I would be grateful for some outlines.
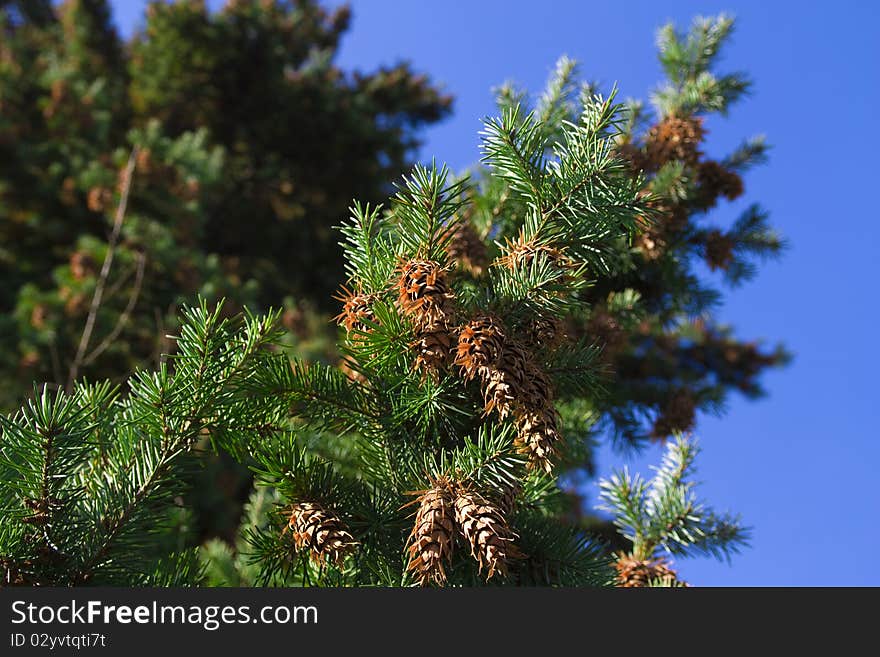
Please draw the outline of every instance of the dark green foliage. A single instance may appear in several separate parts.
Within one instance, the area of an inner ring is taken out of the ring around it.
[[[18,414],[0,419],[4,436],[0,452],[0,512],[4,519],[0,533],[0,555],[5,583],[64,586],[86,584],[183,584],[196,582],[200,576],[194,553],[184,537],[175,537],[181,530],[179,507],[187,495],[188,471],[195,467],[206,437],[222,443],[229,430],[256,433],[268,418],[258,404],[252,411],[242,396],[242,382],[261,369],[268,355],[264,347],[278,339],[275,316],[244,319],[238,327],[221,318],[220,308],[210,311],[205,306],[185,313],[176,357],[153,373],[141,371],[134,375],[124,396],[111,384],[79,384],[69,393],[42,388]]]
[[[143,30],[126,43],[115,33],[107,0],[68,0],[59,4],[26,1],[0,2],[0,339],[1,409],[19,405],[35,379],[66,385],[71,368],[94,378],[123,379],[133,367],[153,364],[173,345],[164,336],[175,331],[179,308],[199,295],[214,301],[225,296],[227,312],[286,304],[291,342],[325,338],[317,355],[328,359],[327,332],[308,327],[317,307],[330,308],[330,294],[343,273],[335,225],[344,216],[352,197],[373,203],[385,197],[392,182],[408,168],[420,127],[446,117],[452,101],[406,65],[366,73],[341,71],[332,61],[350,19],[346,6],[330,13],[311,0],[267,2],[239,0],[212,14],[199,2],[150,3]],[[121,175],[132,149],[138,149],[130,199],[91,340],[76,367],[72,367],[108,246],[107,238],[120,197]]]

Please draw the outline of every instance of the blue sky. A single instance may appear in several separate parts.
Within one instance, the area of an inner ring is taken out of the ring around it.
[[[745,337],[784,342],[796,356],[789,368],[765,376],[769,397],[753,403],[734,396],[724,418],[701,417],[698,433],[704,450],[698,463],[702,494],[717,508],[738,511],[753,529],[753,546],[728,564],[702,558],[677,562],[682,576],[696,585],[880,585],[880,572],[873,564],[873,547],[880,539],[880,497],[875,476],[880,463],[880,396],[875,388],[880,361],[875,343],[880,314],[877,308],[878,214],[872,192],[879,148],[876,106],[880,103],[880,42],[873,33],[880,15],[877,4],[852,0],[834,3],[774,2],[745,0],[686,2],[548,0],[540,3],[492,0],[433,3],[380,0],[355,0],[353,25],[342,46],[339,62],[346,68],[370,69],[407,58],[456,96],[454,117],[427,131],[421,155],[461,169],[477,161],[480,118],[493,112],[491,87],[509,79],[538,92],[557,58],[564,53],[580,61],[584,75],[608,85],[617,81],[624,96],[645,97],[661,76],[654,49],[655,29],[670,19],[685,27],[696,14],[734,13],[739,24],[724,65],[747,72],[755,79],[754,93],[726,117],[709,119],[708,153],[720,157],[746,136],[764,132],[773,146],[770,163],[746,175],[747,196],[716,214],[718,222],[728,221],[746,204],[756,200],[769,210],[774,224],[791,244],[782,261],[765,264],[755,280],[728,294],[718,315]],[[653,448],[629,460],[605,450],[602,455],[602,472],[624,463],[643,471],[660,456]],[[127,32],[138,21],[144,4],[139,0],[115,0],[118,21]]]

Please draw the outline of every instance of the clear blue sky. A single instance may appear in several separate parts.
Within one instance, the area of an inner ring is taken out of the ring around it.
[[[729,220],[748,201],[762,202],[792,247],[781,261],[767,264],[755,280],[728,295],[719,317],[736,326],[741,336],[784,341],[796,356],[789,368],[765,376],[769,397],[755,403],[734,397],[724,418],[701,417],[698,433],[704,450],[699,463],[702,493],[718,508],[738,511],[754,529],[753,546],[729,565],[708,559],[680,560],[677,565],[684,578],[698,585],[880,585],[873,548],[880,540],[880,494],[876,485],[880,458],[880,398],[876,385],[880,361],[876,339],[880,317],[876,297],[880,218],[872,191],[880,152],[878,121],[880,100],[880,43],[875,34],[880,12],[875,3],[853,0],[831,3],[740,0],[695,2],[545,0],[541,2],[451,0],[443,3],[355,0],[353,25],[338,59],[345,68],[369,69],[408,58],[456,96],[454,117],[426,132],[422,158],[445,161],[458,170],[476,161],[480,118],[493,111],[490,88],[509,78],[539,91],[557,57],[564,53],[581,61],[585,76],[609,84],[617,80],[624,95],[644,98],[660,77],[654,49],[654,29],[671,18],[684,27],[694,14],[734,13],[739,26],[725,59],[730,68],[748,71],[756,82],[753,96],[734,108],[728,119],[710,118],[709,154],[722,156],[744,136],[765,132],[773,146],[770,164],[747,174],[747,197],[718,213],[718,220]],[[139,0],[116,0],[118,22],[127,31],[138,21],[144,3]],[[643,471],[660,456],[654,448],[627,463]],[[602,472],[625,461],[608,450],[602,454]]]

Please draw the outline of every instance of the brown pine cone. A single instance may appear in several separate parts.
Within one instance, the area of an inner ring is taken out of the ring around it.
[[[509,560],[523,556],[514,543],[516,535],[511,531],[501,510],[475,491],[459,488],[455,500],[455,515],[458,526],[471,548],[471,554],[478,564],[481,574],[485,567],[488,580],[497,573],[503,576],[507,574],[507,567]]]
[[[419,333],[409,347],[417,354],[413,365],[416,369],[435,378],[444,370],[450,361],[454,336],[452,331],[443,328],[439,330]]]
[[[403,313],[410,318],[418,331],[431,331],[448,326],[452,321],[454,295],[447,283],[444,269],[436,262],[424,260],[411,260],[399,266],[400,276],[398,283],[398,305]]]
[[[433,582],[440,585],[445,584],[447,577],[444,566],[450,563],[454,547],[455,519],[454,497],[451,484],[447,478],[442,477],[431,483],[434,487],[421,493],[417,501],[418,507],[413,528],[409,538],[409,564],[407,570],[412,571],[419,582],[423,586]]]
[[[488,369],[496,367],[500,360],[504,345],[505,334],[503,325],[497,318],[489,316],[481,316],[472,320],[461,329],[459,333],[456,353],[455,364],[461,367],[463,376],[469,380],[478,375],[483,376],[488,375]]]
[[[309,550],[311,559],[317,563],[323,564],[327,560],[340,566],[346,555],[353,551],[357,543],[339,518],[320,504],[313,502],[301,502],[293,505],[288,522],[288,527],[292,532],[297,550]]]
[[[353,337],[358,333],[367,333],[372,329],[364,320],[376,324],[376,318],[371,306],[376,297],[371,295],[355,292],[343,287],[341,292],[333,298],[343,302],[343,311],[333,318],[340,326],[344,326],[348,334]]]
[[[645,150],[645,168],[654,171],[658,170],[667,163],[673,161],[679,161],[689,166],[695,165],[700,155],[699,147],[705,135],[705,130],[702,125],[703,121],[701,117],[686,117],[668,116],[651,128],[647,136]]]
[[[480,276],[485,270],[488,265],[488,256],[485,243],[479,236],[470,221],[463,219],[455,224],[448,232],[449,242],[447,248],[447,252],[451,260],[458,263],[461,267],[469,271],[475,276]]]
[[[615,564],[617,572],[617,582],[619,587],[630,588],[648,587],[653,583],[659,583],[665,586],[688,586],[683,582],[678,580],[676,572],[670,568],[664,559],[656,559],[638,560],[629,555],[620,554]]]
[[[519,412],[516,418],[517,436],[515,440],[519,452],[527,456],[529,460],[528,467],[532,469],[539,469],[549,474],[552,470],[554,463],[558,456],[558,446],[562,439],[558,427],[558,414],[553,406],[546,406],[540,409]]]

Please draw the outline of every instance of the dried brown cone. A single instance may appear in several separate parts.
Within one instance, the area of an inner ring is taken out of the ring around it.
[[[619,144],[615,149],[615,153],[624,160],[625,160],[633,174],[640,172],[646,168],[646,158],[641,148],[637,145],[631,142]]]
[[[527,409],[553,408],[554,392],[553,385],[549,377],[544,370],[537,365],[532,358],[526,361],[526,385],[524,388],[522,397],[519,399],[521,406]]]
[[[412,260],[401,264],[399,268],[400,276],[398,283],[398,304],[403,313],[412,319],[413,323],[418,330],[427,331],[435,330],[449,325],[452,320],[454,295],[446,282],[446,272],[438,263],[427,260]]]
[[[713,271],[718,269],[725,270],[729,267],[733,259],[733,251],[735,244],[733,238],[717,230],[713,230],[706,235],[705,246],[705,258],[708,265]]]
[[[516,407],[522,404],[531,388],[529,377],[533,372],[530,355],[522,345],[512,340],[507,340],[504,345],[501,357],[496,367],[487,368],[481,375],[486,414],[495,411],[502,420],[513,412]]]
[[[436,378],[447,366],[451,359],[454,333],[444,328],[436,331],[427,331],[418,334],[409,347],[416,353],[414,364],[415,369]]]
[[[663,236],[661,231],[657,230],[652,227],[638,234],[635,241],[636,245],[647,260],[658,260],[666,251],[666,241]]]
[[[412,571],[420,584],[424,586],[432,582],[442,585],[447,581],[445,566],[450,563],[453,551],[455,535],[455,511],[453,489],[449,479],[442,477],[433,482],[433,488],[422,492],[416,501],[418,507],[413,528],[408,541],[409,560],[408,571]]]
[[[533,319],[527,324],[525,332],[525,339],[528,346],[534,349],[541,349],[545,348],[552,349],[558,346],[565,337],[565,334],[562,322],[556,318],[551,317],[545,318],[538,317]]]
[[[519,496],[522,492],[522,485],[518,482],[501,485],[497,495],[497,503],[499,508],[506,518],[508,517],[516,510]]]
[[[537,244],[532,240],[525,240],[522,235],[514,242],[508,241],[506,245],[507,254],[497,260],[500,265],[512,270],[531,267],[536,258],[540,255],[548,261],[560,271],[566,273],[574,268],[574,264],[565,255],[563,251],[547,245]]]
[[[653,218],[640,217],[638,221],[638,233],[634,244],[641,250],[644,257],[649,260],[657,260],[665,254],[669,243],[673,237],[687,227],[688,217],[686,209],[678,204],[663,202],[651,204],[655,211]]]
[[[470,221],[463,219],[455,224],[448,232],[449,241],[447,248],[447,252],[450,258],[475,276],[480,276],[488,265],[488,257],[486,245],[477,233]]]
[[[726,168],[718,162],[708,160],[700,163],[697,169],[697,180],[702,204],[707,207],[714,206],[719,196],[723,196],[729,200],[734,200],[744,193],[744,185],[742,179],[737,173]]]
[[[679,233],[687,227],[688,223],[688,213],[684,206],[676,203],[663,202],[656,205],[656,209],[659,214],[659,221],[664,231],[668,234],[672,234]]]
[[[517,434],[515,441],[519,452],[529,458],[528,469],[535,469],[550,473],[558,456],[558,447],[562,439],[558,427],[558,415],[554,407],[548,406],[543,408],[518,412],[516,419]]]
[[[672,435],[676,432],[686,432],[694,427],[696,412],[696,401],[692,393],[686,389],[680,389],[674,393],[656,419],[652,428],[651,437],[658,440],[662,440]]]
[[[30,317],[30,322],[33,327],[37,329],[41,329],[45,328],[47,320],[49,316],[49,308],[44,304],[36,304],[33,308]]]
[[[645,168],[651,170],[658,170],[665,164],[672,161],[680,161],[687,165],[695,165],[700,155],[699,147],[705,135],[702,118],[698,117],[686,117],[668,116],[651,128],[646,138],[645,155]]]
[[[478,375],[483,376],[488,375],[488,369],[496,367],[500,361],[504,346],[505,332],[500,320],[491,316],[480,316],[467,323],[459,332],[454,363],[461,368],[463,376],[469,380]]]
[[[375,299],[374,295],[370,295],[352,291],[345,288],[334,298],[343,302],[343,310],[334,319],[340,326],[344,326],[348,334],[369,332],[371,327],[364,320],[376,324],[376,318],[372,308],[372,303]]]
[[[522,554],[514,543],[516,536],[508,525],[504,514],[500,508],[475,491],[459,486],[455,499],[455,518],[460,530],[470,547],[472,557],[477,561],[481,574],[486,568],[488,581],[496,573],[506,577],[508,562],[513,559],[522,558]]]
[[[357,544],[345,525],[338,516],[320,504],[313,502],[299,502],[292,507],[288,522],[288,528],[292,532],[297,551],[309,550],[312,561],[322,564],[328,561],[340,566],[345,557],[353,551]]]
[[[151,149],[147,148],[142,148],[137,151],[136,160],[136,167],[141,174],[149,174],[151,170],[153,161]]]
[[[648,587],[654,582],[659,582],[666,586],[688,586],[683,582],[678,580],[676,572],[670,568],[665,560],[659,559],[638,560],[630,555],[620,554],[615,564],[617,572],[617,583],[619,587],[630,588]]]

